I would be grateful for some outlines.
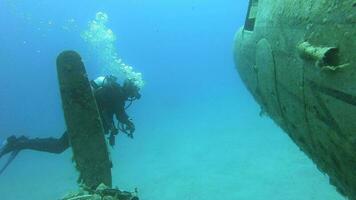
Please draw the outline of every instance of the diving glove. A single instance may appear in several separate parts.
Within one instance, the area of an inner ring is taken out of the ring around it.
[[[129,137],[133,139],[133,134],[135,130],[135,126],[130,120],[129,123],[126,124],[126,129],[125,127],[126,131],[126,132],[128,136]]]

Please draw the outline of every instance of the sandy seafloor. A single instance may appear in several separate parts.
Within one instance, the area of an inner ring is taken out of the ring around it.
[[[231,90],[215,95],[208,101],[194,101],[171,108],[159,106],[161,110],[153,109],[147,111],[147,118],[138,120],[136,138],[132,141],[124,136],[120,136],[118,144],[112,152],[112,157],[115,166],[113,172],[114,184],[123,189],[132,190],[137,187],[142,200],[156,200],[160,199],[175,200],[211,200],[215,199],[238,200],[339,200],[343,199],[328,182],[328,178],[316,169],[315,165],[291,142],[287,136],[266,117],[260,118],[258,106],[251,103],[252,99],[248,97],[242,99]],[[75,181],[77,176],[71,163],[71,153],[69,150],[59,156],[40,153],[23,152],[19,157],[0,179],[0,189],[1,199],[8,200],[25,200],[55,199],[76,188]]]

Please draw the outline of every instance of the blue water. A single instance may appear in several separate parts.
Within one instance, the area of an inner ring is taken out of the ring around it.
[[[115,45],[121,58],[136,70],[142,73],[146,84],[142,90],[142,98],[127,111],[136,125],[135,139],[132,140],[121,134],[115,148],[110,150],[114,165],[113,174],[114,185],[126,190],[132,190],[137,187],[142,200],[177,199],[202,200],[222,199],[231,200],[339,200],[343,199],[328,182],[328,178],[317,170],[315,166],[270,119],[258,117],[259,108],[241,82],[235,69],[232,53],[234,34],[244,22],[248,0],[201,1],[195,0],[140,0],[104,1],[2,0],[0,4],[0,75],[0,141],[12,134],[34,137],[59,137],[65,130],[56,74],[55,59],[61,51],[70,49],[78,51],[82,56],[91,79],[100,75],[104,66],[98,62],[90,47],[80,36],[98,11],[106,12],[110,18],[108,24],[117,37]],[[57,199],[77,189],[76,180],[78,175],[71,161],[71,150],[59,155],[55,155],[24,150],[0,178],[0,200],[24,200]]]

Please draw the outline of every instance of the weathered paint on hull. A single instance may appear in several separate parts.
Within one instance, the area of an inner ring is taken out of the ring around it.
[[[73,156],[76,163],[76,167],[80,174],[79,181],[83,182],[87,187],[95,189],[99,184],[103,183],[107,186],[111,187],[112,182],[111,173],[111,163],[105,139],[102,125],[97,107],[84,66],[78,53],[71,51],[65,51],[58,56],[57,61],[57,69],[64,114],[71,145],[73,152]]]
[[[238,71],[248,89],[262,108],[316,164],[321,171],[329,175],[331,183],[337,187],[338,191],[351,199],[356,200],[356,1],[349,0],[251,0],[245,27],[240,30],[236,35],[234,56]]]

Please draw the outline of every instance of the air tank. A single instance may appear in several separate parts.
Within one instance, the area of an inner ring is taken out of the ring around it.
[[[244,27],[237,32],[235,39],[234,57],[238,72],[245,85],[266,114],[285,131],[294,142],[316,165],[320,171],[327,174],[330,178],[330,183],[334,185],[340,193],[352,200],[356,200],[356,0],[250,0],[248,11]]]

